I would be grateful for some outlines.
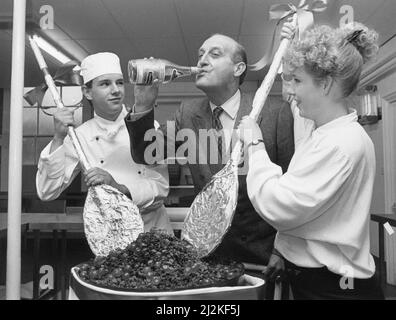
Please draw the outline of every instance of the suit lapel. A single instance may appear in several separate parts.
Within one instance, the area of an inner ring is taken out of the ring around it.
[[[241,120],[244,116],[249,114],[251,110],[252,104],[252,99],[247,95],[243,93],[241,93],[241,99],[240,104],[235,121],[234,126],[234,128],[235,130],[238,126]]]
[[[198,135],[200,129],[208,129],[208,130],[212,128],[212,114],[209,103],[208,99],[203,99],[200,106],[198,109],[198,112],[195,113],[192,119],[193,124]]]

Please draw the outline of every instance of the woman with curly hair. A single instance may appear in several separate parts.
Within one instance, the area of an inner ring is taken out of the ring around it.
[[[303,34],[300,40],[293,41],[283,61],[291,73],[290,93],[294,101],[295,121],[312,121],[314,126],[297,126],[309,130],[299,142],[287,172],[283,175],[281,168],[270,161],[258,126],[252,119],[245,117],[239,126],[240,131],[250,130],[252,134],[243,134],[241,138],[247,147],[249,156],[249,171],[247,177],[248,194],[257,212],[278,230],[275,242],[276,253],[284,257],[293,293],[294,299],[384,299],[381,290],[375,278],[375,264],[370,251],[369,226],[369,212],[375,173],[375,155],[373,143],[359,123],[356,110],[348,108],[347,100],[357,87],[363,65],[377,54],[377,33],[360,24],[356,24],[337,29],[319,25]]]

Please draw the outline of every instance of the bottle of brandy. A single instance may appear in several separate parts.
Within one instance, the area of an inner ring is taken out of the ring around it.
[[[176,65],[169,61],[161,59],[136,59],[128,61],[128,73],[130,82],[134,84],[143,85],[151,85],[154,80],[158,79],[160,83],[167,83],[177,78],[197,74],[200,72],[200,68],[196,67],[189,67]]]

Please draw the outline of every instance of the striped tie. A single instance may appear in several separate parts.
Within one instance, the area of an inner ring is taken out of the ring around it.
[[[223,142],[224,139],[222,131],[223,127],[221,121],[220,122],[220,117],[221,113],[225,110],[221,107],[216,107],[213,111],[213,119],[212,123],[213,127],[217,132],[217,141],[219,157],[219,163],[223,162],[222,161],[222,152],[224,141]]]

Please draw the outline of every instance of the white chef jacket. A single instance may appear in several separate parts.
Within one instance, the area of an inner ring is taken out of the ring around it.
[[[169,182],[167,165],[157,165],[147,166],[134,163],[130,153],[129,135],[124,120],[127,113],[124,107],[121,113],[115,121],[110,121],[102,118],[95,114],[93,119],[86,121],[75,130],[81,145],[92,167],[98,167],[110,173],[116,182],[127,187],[134,202],[139,207],[145,226],[145,232],[154,227],[164,229],[172,234],[172,229],[163,202],[169,191]],[[70,184],[81,169],[76,152],[68,135],[61,146],[50,154],[51,142],[43,149],[40,156],[36,178],[36,187],[39,198],[45,201],[56,199]]]
[[[310,130],[300,142],[291,161],[287,172],[282,176],[282,168],[271,162],[264,148],[255,150],[249,157],[249,171],[247,177],[248,194],[256,210],[262,218],[275,227],[278,231],[275,241],[275,247],[287,260],[301,267],[313,268],[326,266],[331,272],[357,278],[369,278],[375,273],[375,266],[370,251],[369,226],[369,212],[373,188],[375,171],[375,156],[373,143],[357,121],[356,111],[352,109],[350,114],[338,118],[314,130],[311,125],[299,127]],[[294,121],[302,120],[297,117]]]

